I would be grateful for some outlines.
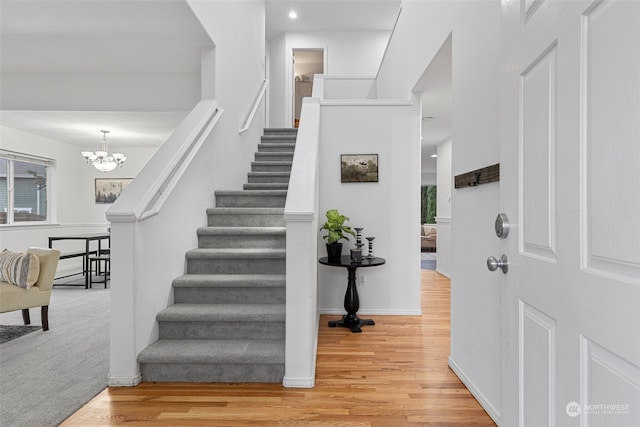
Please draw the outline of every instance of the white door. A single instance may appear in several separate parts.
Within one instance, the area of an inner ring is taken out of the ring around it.
[[[504,276],[499,269],[495,274],[503,278],[503,426],[634,426],[640,426],[640,0],[607,0],[603,1],[503,0],[503,51],[501,105],[501,208],[512,222],[509,236],[501,242],[509,261],[509,270]]]

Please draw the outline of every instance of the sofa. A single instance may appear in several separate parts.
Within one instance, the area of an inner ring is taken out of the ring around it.
[[[421,252],[436,252],[437,232],[437,224],[421,224]]]
[[[31,287],[25,288],[19,286],[5,281],[0,281],[0,313],[22,310],[22,314],[25,325],[30,325],[29,308],[41,307],[42,328],[45,332],[49,329],[48,320],[48,309],[54,280],[60,255],[60,251],[55,249],[33,248],[29,248],[26,254],[32,254],[36,255],[39,265],[37,279]]]

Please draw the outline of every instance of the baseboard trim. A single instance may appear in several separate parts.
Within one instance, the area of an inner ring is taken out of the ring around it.
[[[141,373],[139,373],[135,376],[131,377],[123,377],[109,376],[108,383],[108,387],[131,387],[136,386],[141,383],[142,379]]]
[[[283,382],[283,386],[289,388],[313,388],[315,385],[315,377],[306,377],[308,378],[301,377],[297,378],[291,377],[284,377]]]
[[[450,279],[451,279],[450,275],[449,273],[444,271],[437,268],[436,269],[435,271],[440,274]]]
[[[456,375],[488,414],[498,426],[501,426],[501,417],[500,413],[479,390],[475,385],[464,373],[460,367],[449,355],[448,361],[448,365],[450,368]]]

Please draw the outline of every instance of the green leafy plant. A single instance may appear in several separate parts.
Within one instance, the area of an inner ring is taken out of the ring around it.
[[[337,209],[327,210],[326,214],[327,220],[322,226],[320,230],[327,230],[328,234],[324,236],[328,244],[335,243],[342,239],[348,240],[348,237],[343,233],[347,233],[356,236],[354,231],[348,226],[344,224],[349,218],[339,213]]]

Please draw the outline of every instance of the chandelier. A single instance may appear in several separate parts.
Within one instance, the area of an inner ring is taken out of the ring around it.
[[[100,130],[103,134],[102,149],[101,151],[92,152],[86,151],[80,152],[88,164],[92,164],[98,171],[107,172],[114,170],[118,166],[122,167],[126,160],[126,156],[121,153],[114,153],[111,155],[108,154],[108,144],[106,138],[106,134],[110,132],[109,130]]]

